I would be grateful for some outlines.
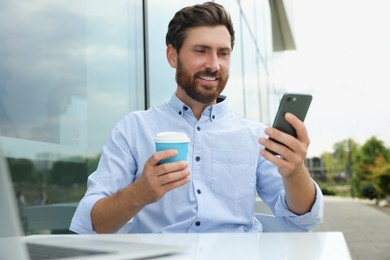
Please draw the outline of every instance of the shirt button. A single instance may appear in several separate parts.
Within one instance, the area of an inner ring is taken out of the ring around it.
[[[199,221],[195,222],[196,227],[197,226],[200,226],[201,225],[200,221]]]
[[[215,119],[215,115],[212,115],[212,119]]]
[[[201,190],[199,189],[197,189],[197,193],[200,194],[201,194]]]
[[[184,110],[188,110],[188,107],[187,106],[183,106],[183,108]]]
[[[181,115],[182,115],[182,111],[179,111],[178,114]]]
[[[197,130],[200,131],[202,129],[198,126],[197,125]]]
[[[200,157],[198,156],[197,155],[195,159],[198,163],[200,161]]]

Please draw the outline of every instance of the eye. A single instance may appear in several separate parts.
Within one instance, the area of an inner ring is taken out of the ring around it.
[[[217,54],[220,56],[230,56],[230,51],[228,50],[224,50],[222,51],[221,51]]]
[[[203,49],[195,49],[195,52],[198,53],[205,53],[205,50]]]

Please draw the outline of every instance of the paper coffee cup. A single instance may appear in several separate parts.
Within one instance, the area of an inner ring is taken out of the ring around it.
[[[168,162],[174,162],[183,160],[187,160],[188,150],[188,145],[190,141],[189,137],[184,133],[178,132],[161,132],[156,135],[154,139],[157,153],[159,151],[170,149],[174,149],[178,151],[178,155],[174,157],[168,158],[160,161],[160,165]]]

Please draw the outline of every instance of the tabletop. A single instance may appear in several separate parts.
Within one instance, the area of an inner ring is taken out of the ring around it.
[[[97,239],[100,239],[125,242],[138,242],[182,246],[184,250],[180,253],[156,259],[176,260],[181,259],[207,260],[212,259],[236,260],[241,259],[249,260],[254,259],[272,259],[307,260],[325,259],[340,260],[350,260],[351,258],[349,250],[343,234],[340,232],[304,232],[302,233],[222,233],[176,234],[124,234],[102,235],[90,235]],[[69,236],[81,236],[79,235],[66,235]]]

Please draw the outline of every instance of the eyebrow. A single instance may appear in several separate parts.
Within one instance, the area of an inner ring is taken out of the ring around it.
[[[201,45],[202,44],[198,45],[194,45],[194,48],[199,48],[212,49],[210,46],[206,45]],[[231,49],[230,47],[224,47],[216,49],[219,51],[229,51],[230,53]]]

